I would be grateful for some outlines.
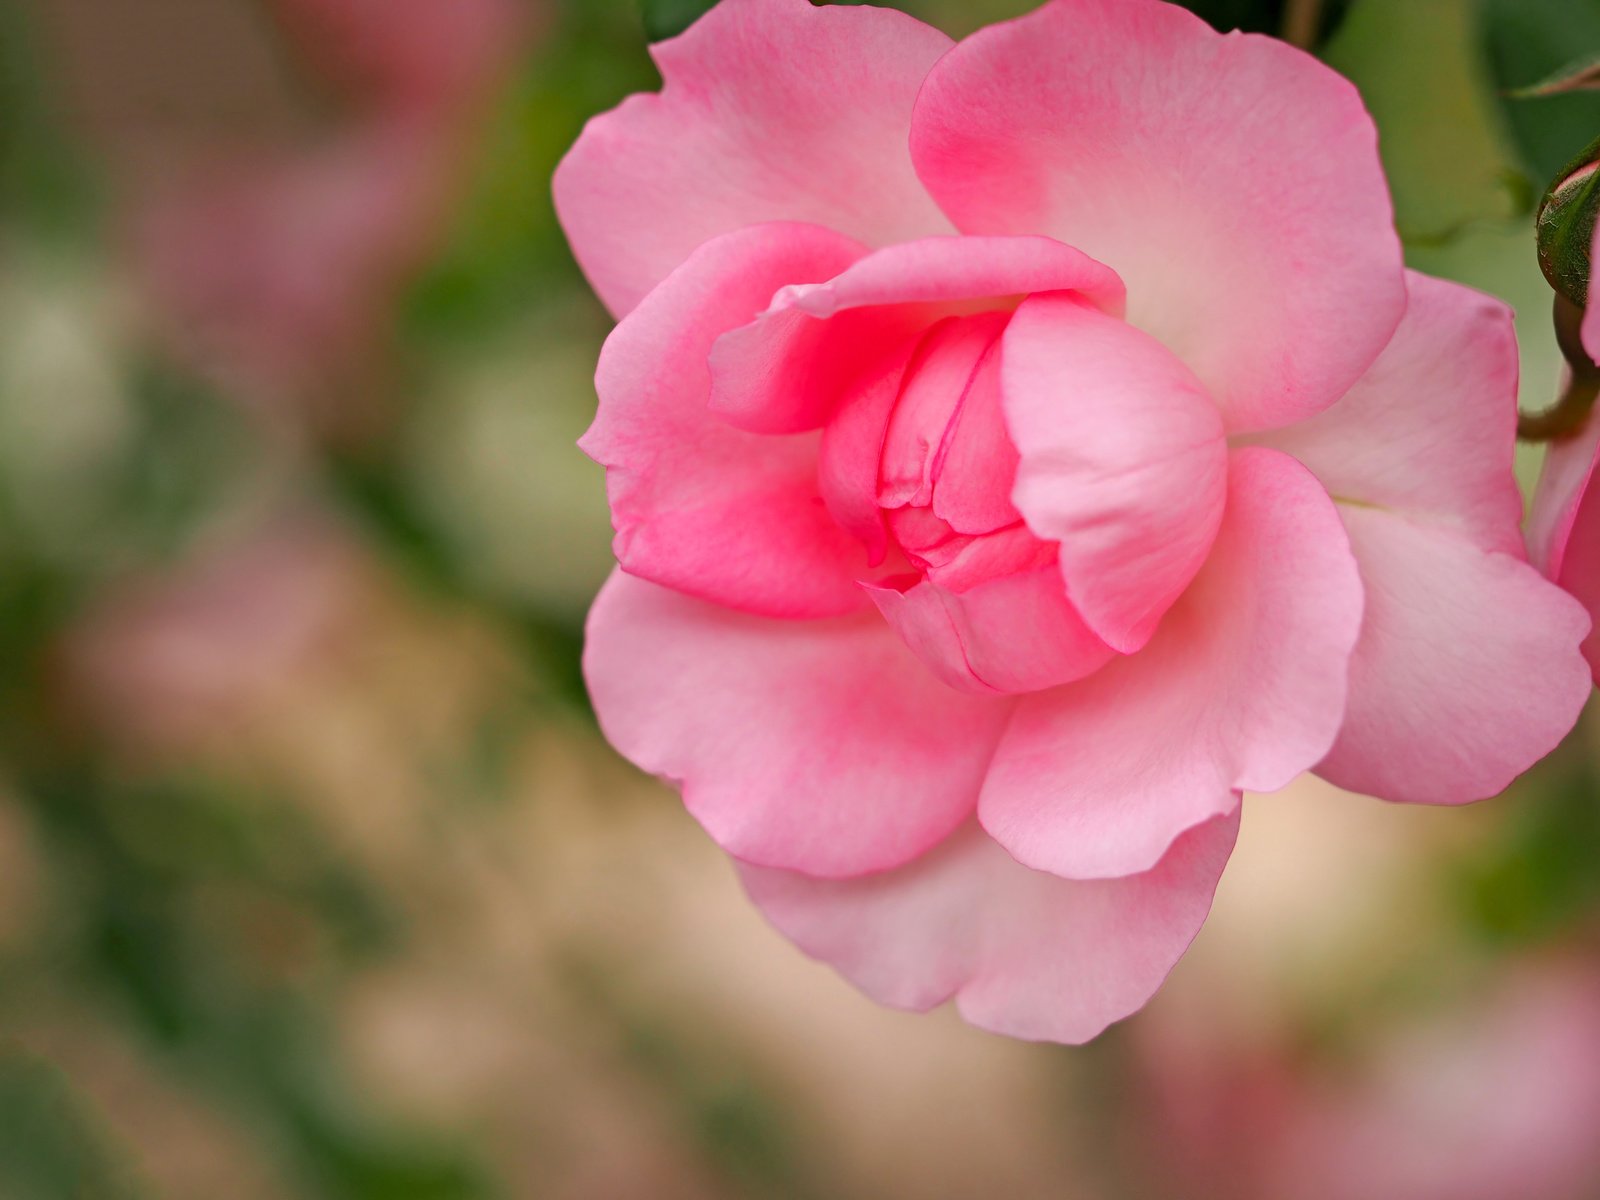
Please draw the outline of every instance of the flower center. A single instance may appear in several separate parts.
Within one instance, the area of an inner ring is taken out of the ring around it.
[[[1056,547],[1032,536],[1009,498],[1017,467],[1017,454],[1006,431],[1000,405],[999,339],[1011,315],[1008,311],[948,318],[930,327],[911,356],[886,425],[878,470],[876,498],[891,542],[913,571],[905,583],[927,578],[959,592],[996,576],[1044,565],[1055,560]]]

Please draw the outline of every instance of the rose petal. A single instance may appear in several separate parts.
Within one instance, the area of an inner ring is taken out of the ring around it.
[[[968,234],[1045,233],[1078,247],[1117,270],[1129,286],[1129,320],[1157,336],[1189,365],[1217,399],[1231,432],[1287,424],[1331,405],[1354,383],[1386,343],[1404,308],[1400,250],[1371,122],[1354,87],[1311,57],[1273,38],[1219,34],[1191,13],[1153,0],[1055,0],[1027,16],[982,30],[959,45],[933,69],[918,99],[910,140],[918,172],[951,219]]]
[[[1104,310],[1120,314],[1125,292],[1115,273],[1069,246],[1041,237],[995,238],[936,237],[884,248],[868,255],[835,278],[819,284],[798,283],[781,291],[758,320],[721,338],[713,351],[713,408],[739,427],[762,433],[792,433],[819,427],[830,417],[850,382],[899,354],[937,320],[990,308],[1011,309],[1021,296],[1038,291],[1076,291]]]
[[[906,353],[884,360],[845,391],[836,413],[822,432],[818,470],[819,489],[829,512],[839,527],[859,540],[866,549],[872,567],[882,563],[887,553],[887,535],[878,496],[878,475],[888,425],[915,347],[909,347]]]
[[[1591,689],[1589,670],[1577,649],[1590,627],[1583,608],[1515,555],[1484,551],[1457,534],[1374,509],[1339,506],[1366,586],[1367,602],[1361,637],[1351,663],[1349,705],[1340,737],[1317,772],[1338,786],[1392,800],[1436,804],[1465,803],[1498,794],[1519,774],[1552,750],[1574,725]]]
[[[1004,415],[1021,458],[1013,498],[1035,535],[1061,543],[1060,561],[1069,597],[1093,631],[1119,652],[1138,651],[1203,562],[1221,520],[1226,487],[1227,449],[1219,416],[1201,385],[1179,361],[1149,336],[1068,296],[1035,296],[1021,305],[1001,341]]]
[[[814,7],[805,0],[724,0],[681,36],[650,48],[665,81],[661,94],[631,96],[616,109],[593,119],[554,173],[556,209],[575,255],[598,294],[617,316],[626,313],[698,246],[713,237],[759,222],[782,220],[823,224],[875,246],[949,231],[949,224],[923,190],[911,166],[906,137],[915,96],[931,65],[952,45],[946,35],[899,12],[869,7]]]
[[[921,859],[897,871],[850,880],[823,881],[792,873],[739,865],[744,887],[774,925],[807,953],[829,963],[872,998],[894,1007],[925,1011],[953,997],[964,1019],[985,1029],[1021,1038],[1081,1044],[1143,1006],[1184,952],[1206,917],[1215,888],[1238,833],[1237,815],[1193,829],[1149,872],[1117,880],[1068,881],[1022,867],[972,824]]]
[[[897,508],[909,504],[927,507],[933,504],[933,474],[940,447],[955,415],[1008,318],[1005,313],[983,313],[974,317],[948,317],[928,331],[907,374],[884,435],[883,455],[878,465],[878,503],[885,508]]]
[[[1575,528],[1600,462],[1600,420],[1590,420],[1575,436],[1554,441],[1549,444],[1528,519],[1528,550],[1533,562],[1548,577],[1559,580],[1565,570],[1567,553],[1573,541]]]
[[[1022,698],[994,757],[978,807],[983,826],[1022,863],[1071,878],[1118,877],[1153,865],[1181,831],[1236,808],[1238,791],[1276,791],[1316,764],[1334,743],[1345,710],[1347,666],[1361,625],[1361,582],[1335,507],[1305,467],[1274,451],[1252,447],[1233,454],[1226,516],[1207,564],[1149,645],[1134,657],[1115,662],[1082,683]]]
[[[1034,692],[1086,677],[1114,657],[1114,652],[1091,633],[1066,598],[1055,565],[1004,575],[959,593],[927,580],[903,592],[887,587],[867,587],[868,594],[901,636],[938,677],[951,686],[982,693]]]
[[[938,684],[877,615],[826,621],[779,621],[736,613],[616,572],[599,595],[589,618],[584,667],[597,716],[610,743],[640,768],[680,783],[688,809],[725,850],[751,862],[833,878],[899,866],[938,842],[970,814],[993,747],[1010,709],[1010,701],[964,694]]]
[[[1023,520],[1011,499],[1020,458],[1003,421],[1000,354],[992,350],[975,373],[942,444],[935,465],[936,482],[933,494],[933,512],[963,534],[985,534]]]
[[[1304,422],[1250,439],[1293,455],[1311,469],[1336,499],[1352,501],[1451,526],[1482,548],[1522,555],[1522,500],[1513,472],[1517,402],[1518,354],[1510,309],[1501,302],[1457,284],[1408,271],[1409,309],[1390,344],[1342,401]]]
[[[1562,583],[1563,587],[1582,604],[1593,619],[1600,610],[1600,513],[1592,505],[1586,517],[1588,532],[1581,557],[1582,561]],[[1592,629],[1583,641],[1581,649],[1596,682],[1600,684],[1600,630]]]
[[[1533,562],[1543,574],[1577,598],[1592,616],[1600,612],[1600,497],[1593,485],[1596,469],[1600,464],[1600,419],[1590,419],[1576,435],[1549,444],[1528,519],[1528,549]],[[1600,682],[1600,630],[1594,630],[1585,640],[1583,650],[1596,680]]]
[[[600,402],[596,421],[579,444],[606,468],[619,562],[633,574],[733,607],[778,616],[829,616],[866,607],[855,581],[868,569],[862,545],[834,523],[821,500],[817,483],[817,437],[760,437],[732,428],[706,409],[710,381],[706,355],[719,333],[750,318],[781,281],[829,276],[861,251],[855,243],[817,226],[772,224],[732,233],[701,248],[617,326],[602,350],[596,381]]]
[[[985,535],[972,537],[951,532],[948,541],[943,546],[919,548],[916,552],[929,579],[954,592],[966,592],[985,582],[999,577],[1048,565],[1056,570],[1056,589],[1063,589],[1056,563],[1057,547],[1036,537],[1021,523]],[[901,509],[890,513],[890,522],[902,540],[907,538],[906,519],[919,517],[947,528],[939,518],[928,510]]]

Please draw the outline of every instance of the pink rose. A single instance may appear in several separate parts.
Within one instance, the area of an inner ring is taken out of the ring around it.
[[[666,85],[594,120],[556,173],[555,201],[579,262],[620,320],[598,364],[599,415],[582,446],[607,467],[620,565],[591,612],[585,668],[603,730],[631,761],[682,786],[687,807],[737,863],[747,890],[778,928],[884,1003],[922,1010],[952,997],[972,1023],[1022,1037],[1083,1041],[1145,1002],[1199,929],[1237,829],[1241,791],[1276,791],[1305,770],[1392,799],[1451,804],[1495,794],[1569,730],[1587,693],[1581,609],[1525,564],[1512,474],[1516,350],[1505,306],[1462,287],[1404,272],[1371,124],[1353,87],[1310,57],[1267,37],[1221,36],[1186,11],[1154,0],[1060,0],[959,44],[899,12],[781,0],[726,0],[685,35],[654,48]]]
[[[1600,459],[1600,421],[1594,413],[1575,436],[1554,441],[1549,446],[1529,517],[1529,541],[1534,561],[1545,574],[1576,597],[1592,615],[1600,610],[1600,489],[1591,488]],[[1592,360],[1600,362],[1600,303],[1585,308],[1581,328],[1581,344]],[[1600,682],[1600,634],[1592,633],[1582,646],[1596,680]],[[1596,230],[1590,261],[1600,260],[1600,229]]]

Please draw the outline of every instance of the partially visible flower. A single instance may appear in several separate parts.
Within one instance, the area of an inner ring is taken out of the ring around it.
[[[344,93],[350,113],[329,139],[297,149],[231,152],[161,182],[147,197],[135,220],[134,237],[146,280],[191,352],[285,391],[298,389],[369,347],[386,307],[443,233],[472,120],[508,61],[518,16],[510,0],[458,0],[446,6],[422,0],[273,0],[271,7],[303,56]]]
[[[585,669],[602,728],[631,761],[682,786],[687,807],[738,863],[747,891],[781,930],[885,1003],[923,1009],[953,997],[972,1022],[1019,1036],[1081,1041],[1143,1004],[1198,930],[1235,837],[1242,791],[1276,791],[1310,768],[1346,788],[1427,804],[1492,796],[1566,734],[1588,693],[1581,609],[1526,565],[1513,475],[1516,357],[1508,310],[1486,296],[1403,270],[1371,124],[1353,87],[1310,57],[1270,38],[1219,35],[1190,13],[1156,0],[1059,0],[959,44],[896,11],[789,0],[726,0],[684,35],[655,49],[666,87],[593,120],[556,175],[556,204],[580,264],[620,320],[598,364],[599,416],[581,444],[606,466],[620,566],[591,611]]]
[[[364,576],[360,558],[336,530],[305,517],[267,527],[250,538],[203,553],[174,571],[131,578],[105,592],[67,640],[62,661],[70,690],[94,721],[129,742],[159,752],[193,746],[237,728],[337,644],[356,610]]]
[[[523,40],[537,6],[503,0],[267,0],[260,22],[273,26],[330,112],[266,136],[241,119],[136,111],[88,61],[83,86],[113,92],[99,103],[99,132],[118,193],[119,220],[160,328],[181,353],[242,395],[294,396],[337,380],[372,348],[401,286],[443,237],[475,128]],[[198,50],[228,59],[260,57],[261,49],[242,43],[262,33],[218,17]],[[205,110],[218,83],[198,74],[177,91],[173,110]],[[92,58],[86,42],[96,19],[67,20],[66,50]],[[159,61],[172,51],[132,40],[115,53]],[[273,88],[262,86],[233,104],[232,109],[271,108]],[[120,152],[118,139],[137,142],[137,154]]]
[[[1334,1059],[1297,1052],[1282,1036],[1220,1023],[1145,1022],[1138,1031],[1139,1073],[1150,1089],[1149,1102],[1139,1105],[1141,1142],[1159,1148],[1160,1165],[1192,1200],[1504,1200],[1583,1200],[1600,1188],[1600,1013],[1600,974],[1580,961],[1524,961],[1455,1006],[1362,1028],[1360,1044]]]
[[[1596,411],[1576,434],[1550,443],[1529,516],[1529,549],[1534,562],[1546,575],[1577,598],[1593,616],[1600,613],[1600,489],[1594,488],[1596,468],[1600,463],[1600,411]],[[1581,345],[1593,361],[1600,362],[1600,303],[1586,307],[1581,327]],[[1600,629],[1587,637],[1582,648],[1596,679],[1600,681]],[[1590,261],[1600,259],[1600,227],[1597,228]]]

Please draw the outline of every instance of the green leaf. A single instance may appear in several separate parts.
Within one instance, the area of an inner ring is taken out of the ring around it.
[[[1482,49],[1478,7],[1469,0],[1356,0],[1326,51],[1327,62],[1356,82],[1379,127],[1381,153],[1393,192],[1397,225],[1403,238],[1414,244],[1435,244],[1452,238],[1474,223],[1506,221],[1526,212],[1533,193],[1496,97]]]
[[[1503,113],[1536,180],[1551,180],[1575,151],[1600,133],[1600,92],[1576,90],[1547,95],[1536,104],[1510,98],[1510,90],[1561,72],[1580,54],[1600,54],[1600,0],[1484,0],[1483,16],[1486,44]]]
[[[1577,91],[1600,90],[1600,55],[1590,55],[1565,66],[1534,84],[1512,90],[1507,94],[1514,99],[1527,99],[1542,98]]]
[[[1541,202],[1536,219],[1539,264],[1551,286],[1580,309],[1586,306],[1589,283],[1591,250],[1597,214],[1600,209],[1600,139],[1596,139],[1567,165],[1552,183]]]

